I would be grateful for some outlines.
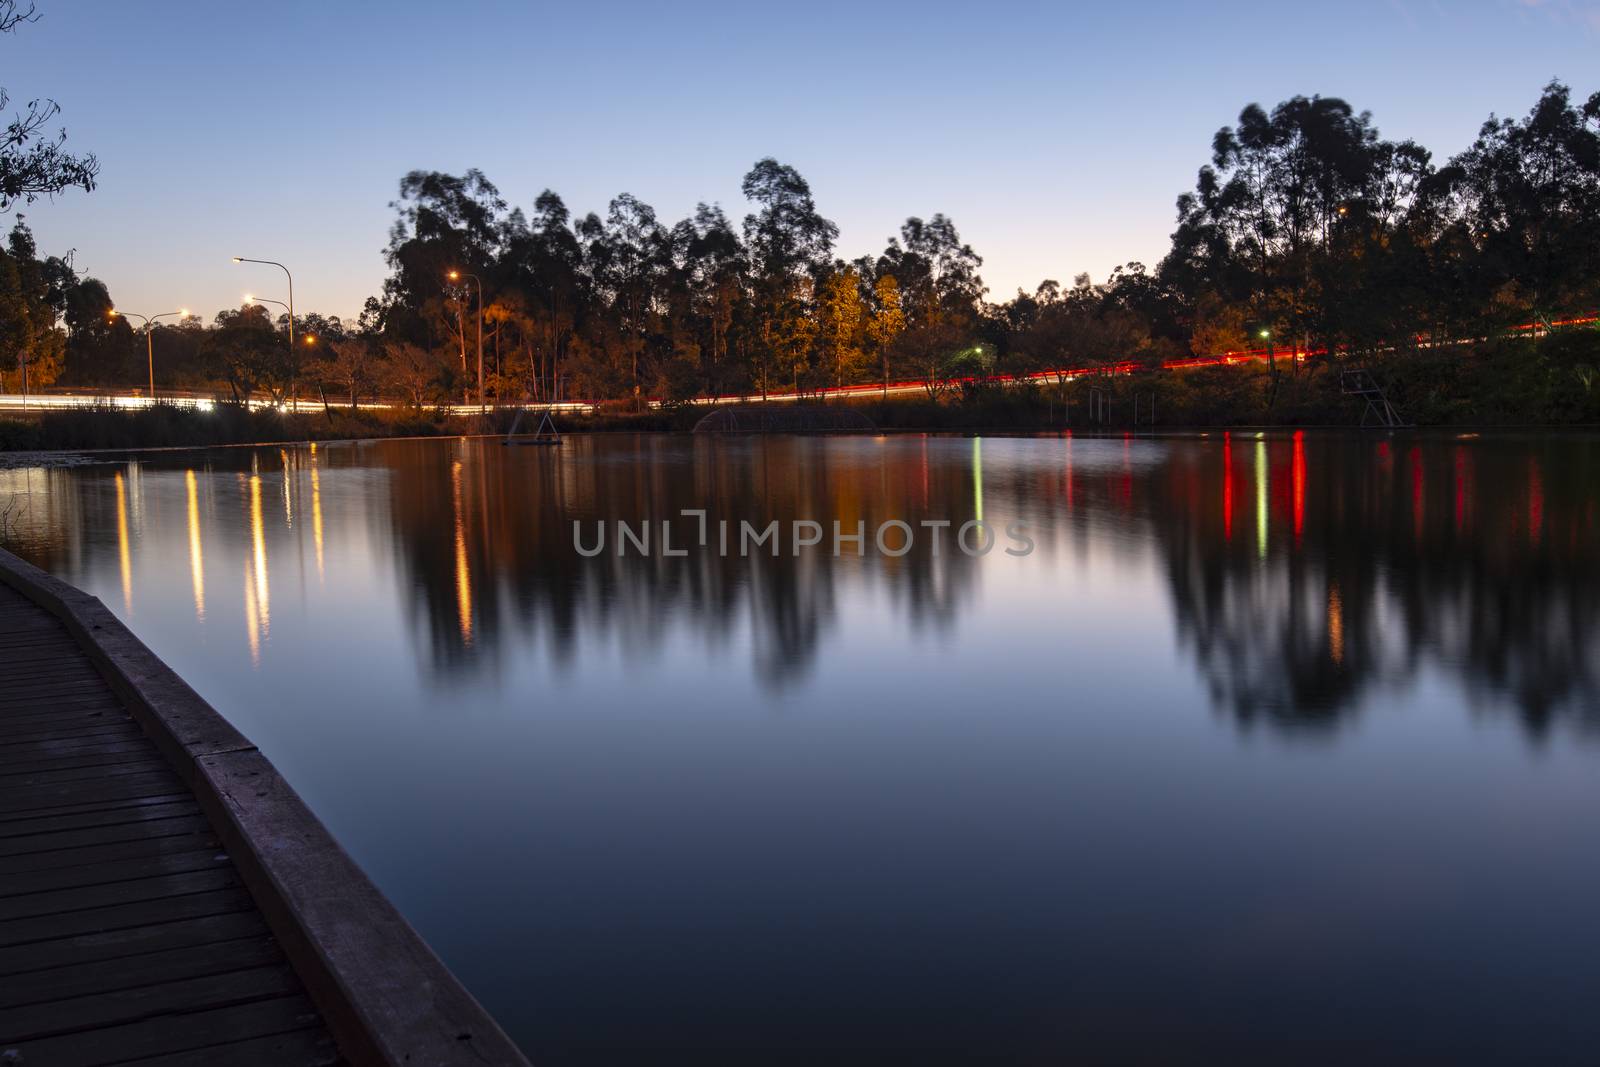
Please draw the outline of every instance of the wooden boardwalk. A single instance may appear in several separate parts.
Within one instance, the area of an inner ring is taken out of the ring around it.
[[[113,691],[60,621],[7,586],[0,585],[0,1054],[25,1067],[103,1064],[326,1064],[340,1062],[335,1044],[192,792],[122,706]]]

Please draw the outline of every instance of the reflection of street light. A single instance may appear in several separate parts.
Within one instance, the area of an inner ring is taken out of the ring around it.
[[[147,317],[136,313],[120,312],[111,308],[107,313],[110,320],[119,316],[139,318],[145,323],[147,338],[147,358],[149,378],[149,395],[153,405],[155,398],[155,391],[153,373],[153,328],[156,322],[162,318],[175,316],[181,320],[190,317],[189,309],[183,309],[173,312],[163,313]]]
[[[253,263],[277,266],[284,272],[288,280],[288,292],[289,300],[287,306],[289,314],[288,336],[291,360],[291,408],[297,408],[295,385],[293,287],[292,273],[280,262],[237,256],[231,258],[234,263]]]
[[[482,343],[483,305],[483,290],[480,278],[473,274],[464,274],[457,270],[450,270],[447,276],[451,281],[456,281],[463,277],[470,278],[476,283],[478,300],[477,329],[477,375],[478,397],[480,409],[484,406],[483,354]]]

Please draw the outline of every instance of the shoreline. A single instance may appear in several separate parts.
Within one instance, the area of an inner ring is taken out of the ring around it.
[[[1205,438],[1230,434],[1276,436],[1291,434],[1450,437],[1468,439],[1537,435],[1550,436],[1579,436],[1600,433],[1600,424],[1541,425],[1535,424],[1395,427],[1275,424],[1239,424],[1223,426],[1106,429],[990,427],[892,427],[868,431],[830,430],[759,433],[719,432],[702,435],[710,439],[799,436],[812,437],[904,437],[909,436],[1018,438],[1067,437],[1094,439],[1144,439]],[[477,432],[324,438],[291,438],[246,442],[207,443],[96,448],[0,450],[0,470],[53,469],[89,466],[113,462],[118,457],[206,451],[264,448],[298,448],[415,441],[507,439],[506,434]],[[563,438],[628,434],[658,436],[692,435],[691,429],[581,429],[564,433]],[[533,438],[535,434],[516,434],[516,438]]]

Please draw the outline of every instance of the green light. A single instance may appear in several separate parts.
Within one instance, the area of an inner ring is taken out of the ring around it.
[[[981,522],[983,518],[983,495],[981,457],[981,438],[973,437],[973,450],[974,504],[976,520]]]
[[[1268,539],[1268,484],[1266,444],[1258,435],[1255,457],[1256,498],[1258,553],[1261,558],[1266,558]]]

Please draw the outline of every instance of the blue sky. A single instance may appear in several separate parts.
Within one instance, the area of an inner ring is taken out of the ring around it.
[[[282,260],[295,271],[297,308],[352,316],[385,275],[382,255],[399,178],[407,169],[484,170],[510,202],[526,206],[548,186],[581,215],[631,191],[672,222],[706,199],[742,219],[741,175],[767,154],[798,167],[841,232],[840,254],[876,253],[908,214],[948,213],[981,255],[993,299],[1086,270],[1098,281],[1124,260],[1158,261],[1173,225],[1173,203],[1208,157],[1210,136],[1252,100],[1268,106],[1295,93],[1337,95],[1372,113],[1385,137],[1418,139],[1442,159],[1466,145],[1489,113],[1523,115],[1552,76],[1584,95],[1600,89],[1600,0],[1474,0],[1466,2],[1017,4],[1004,3],[590,4],[132,4],[82,0],[37,0],[44,18],[0,43],[4,84],[16,102],[43,95],[58,99],[71,147],[101,157],[101,188],[22,208],[47,253],[76,249],[76,263],[108,284],[119,305],[148,314],[188,305],[209,317],[249,292],[282,298],[277,271],[231,265],[232,254]]]

